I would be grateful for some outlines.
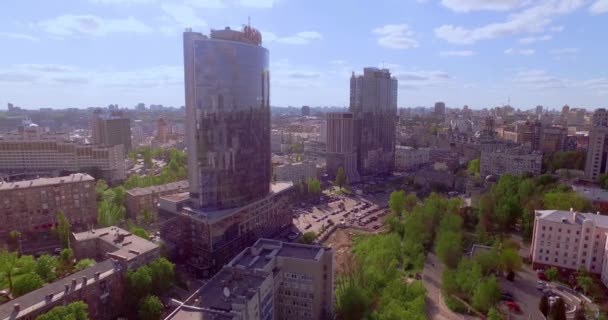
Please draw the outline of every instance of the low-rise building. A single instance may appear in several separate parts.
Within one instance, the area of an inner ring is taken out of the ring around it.
[[[171,256],[175,259],[185,261],[191,271],[202,277],[207,277],[216,273],[225,264],[245,248],[252,245],[259,238],[272,237],[285,230],[292,222],[292,214],[290,206],[294,189],[292,182],[279,182],[270,184],[271,190],[269,194],[263,198],[249,203],[244,206],[218,210],[204,209],[197,209],[180,195],[162,197],[160,205],[163,215],[168,218],[161,226],[161,236]]]
[[[230,262],[217,274],[166,318],[166,320],[211,319],[257,320],[274,319],[333,319],[333,250],[320,246],[288,243],[260,238],[253,246],[245,249]]]
[[[415,169],[430,163],[430,153],[428,148],[414,148],[406,146],[396,146],[395,153],[395,169],[398,171],[403,171]]]
[[[149,214],[152,219],[154,219],[158,212],[159,197],[167,195],[181,193],[188,190],[189,186],[188,180],[181,181],[160,185],[141,188],[135,188],[128,191],[126,198],[126,208],[128,217],[139,222],[146,219],[145,212]]]
[[[582,267],[592,273],[600,275],[603,283],[608,287],[608,249],[606,241],[608,230],[608,216],[589,213],[580,213],[572,211],[550,210],[536,210],[530,254],[534,269],[543,269],[555,266],[564,272],[574,272]]]
[[[156,244],[131,234],[126,231],[116,227],[110,227],[72,234],[72,243],[76,258],[93,258],[99,262],[95,265],[49,284],[6,303],[0,305],[0,320],[27,320],[34,319],[58,306],[64,306],[75,301],[84,301],[88,307],[88,318],[98,320],[108,320],[115,319],[123,313],[124,297],[124,285],[125,274],[128,270],[140,267],[145,264],[159,258],[159,248]]]
[[[482,151],[480,158],[480,175],[484,177],[490,175],[497,175],[499,176],[505,174],[520,175],[527,173],[534,175],[540,175],[542,166],[542,154],[538,152],[522,152],[514,150],[507,150],[503,151]]]
[[[57,224],[56,218],[59,211],[63,212],[74,230],[83,230],[95,224],[97,217],[97,208],[95,188],[95,181],[91,176],[79,173],[67,176],[54,178],[42,178],[33,180],[13,182],[0,182],[0,234],[6,234],[13,230],[27,232],[49,230]]]
[[[296,163],[283,164],[273,168],[274,177],[275,181],[289,181],[295,183],[301,181],[305,181],[309,178],[317,178],[317,168],[315,164],[311,162],[300,162]]]

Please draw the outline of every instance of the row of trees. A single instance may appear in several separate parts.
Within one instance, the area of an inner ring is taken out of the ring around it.
[[[14,298],[23,295],[41,287],[46,283],[52,282],[74,272],[80,271],[95,264],[95,261],[90,259],[84,259],[75,263],[72,250],[68,248],[63,250],[59,257],[43,255],[36,259],[32,256],[27,255],[19,256],[16,252],[0,251],[0,278],[3,279],[1,287],[8,288]]]
[[[138,187],[147,187],[155,185],[161,185],[185,179],[187,175],[186,165],[187,161],[187,157],[186,153],[175,149],[166,149],[169,151],[164,151],[167,156],[166,160],[167,164],[162,170],[160,174],[151,176],[132,175],[123,183],[123,187],[128,190]],[[151,150],[147,153],[153,152]],[[149,150],[148,148],[143,150]]]
[[[138,306],[137,313],[140,320],[159,320],[164,309],[163,305],[158,297],[172,286],[175,280],[175,265],[162,257],[145,266],[141,267],[136,270],[128,270],[126,277],[126,289],[127,305]],[[136,310],[127,310],[127,312],[134,313]]]

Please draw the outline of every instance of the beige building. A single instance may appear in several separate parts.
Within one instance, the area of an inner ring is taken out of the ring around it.
[[[309,178],[317,178],[317,169],[316,165],[312,162],[300,162],[294,163],[280,165],[273,168],[274,173],[274,177],[276,181],[289,181],[295,183],[301,181],[305,181]]]
[[[92,127],[92,139],[93,143],[109,146],[123,145],[124,149],[128,152],[132,147],[132,140],[131,121],[129,118],[125,117],[122,111],[112,111],[110,115],[106,116],[102,116],[99,112],[95,112],[93,116]]]
[[[128,191],[126,198],[126,208],[128,217],[136,221],[143,221],[144,217],[143,214],[144,210],[148,210],[152,217],[156,217],[158,210],[159,197],[184,192],[188,190],[189,184],[187,180],[180,181],[161,185],[139,188],[135,188]]]
[[[259,239],[253,246],[245,249],[230,262],[215,276],[165,319],[168,320],[209,319],[269,320],[274,319],[333,319],[333,249],[320,246],[291,243],[265,239]]]
[[[430,163],[430,150],[427,148],[415,148],[404,146],[396,146],[395,151],[395,169],[398,171],[402,171],[414,169],[424,165]]]
[[[36,128],[30,128],[21,132],[0,136],[0,172],[11,174],[45,174],[59,175],[63,172],[96,172],[104,179],[110,181],[124,180],[126,178],[125,153],[122,145],[109,147],[97,145],[85,145],[65,140],[65,135],[59,134],[43,134]]]
[[[514,150],[508,151],[482,151],[480,158],[480,175],[483,177],[490,175],[501,175],[505,174],[520,175],[527,173],[534,175],[540,175],[542,164],[542,154],[535,152],[529,153],[525,152],[521,152]]]
[[[537,210],[534,224],[532,242],[530,249],[530,253],[534,269],[556,267],[566,272],[575,271],[582,267],[592,273],[600,275],[603,283],[608,287],[608,248],[606,244],[606,239],[608,231],[608,216],[589,213],[580,213],[572,211],[548,210]]]
[[[48,230],[56,225],[57,211],[62,210],[75,230],[84,229],[95,224],[97,216],[97,208],[95,188],[95,181],[91,176],[84,174],[73,174],[68,176],[53,178],[42,178],[34,180],[14,182],[0,182],[0,234],[7,233],[13,230],[24,232]]]

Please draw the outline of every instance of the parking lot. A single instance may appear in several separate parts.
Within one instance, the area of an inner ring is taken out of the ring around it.
[[[306,206],[294,209],[293,218],[293,222],[300,232],[303,233],[311,231],[317,233],[335,224],[340,224],[349,227],[355,227],[373,231],[377,230],[383,227],[381,217],[388,213],[387,209],[381,207],[357,196],[337,196],[332,198],[329,202],[315,206]]]

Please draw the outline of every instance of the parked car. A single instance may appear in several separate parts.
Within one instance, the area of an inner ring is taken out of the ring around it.
[[[311,228],[313,226],[310,224],[306,225],[305,228],[306,230]]]
[[[539,290],[543,290],[547,286],[546,282],[539,280],[538,282],[537,280],[536,288]]]
[[[504,303],[509,309],[511,312],[520,313],[521,313],[521,309],[519,305],[515,302],[511,301],[508,301]]]
[[[545,274],[543,270],[537,270],[537,276],[540,280],[547,281],[548,281],[548,279]]]

